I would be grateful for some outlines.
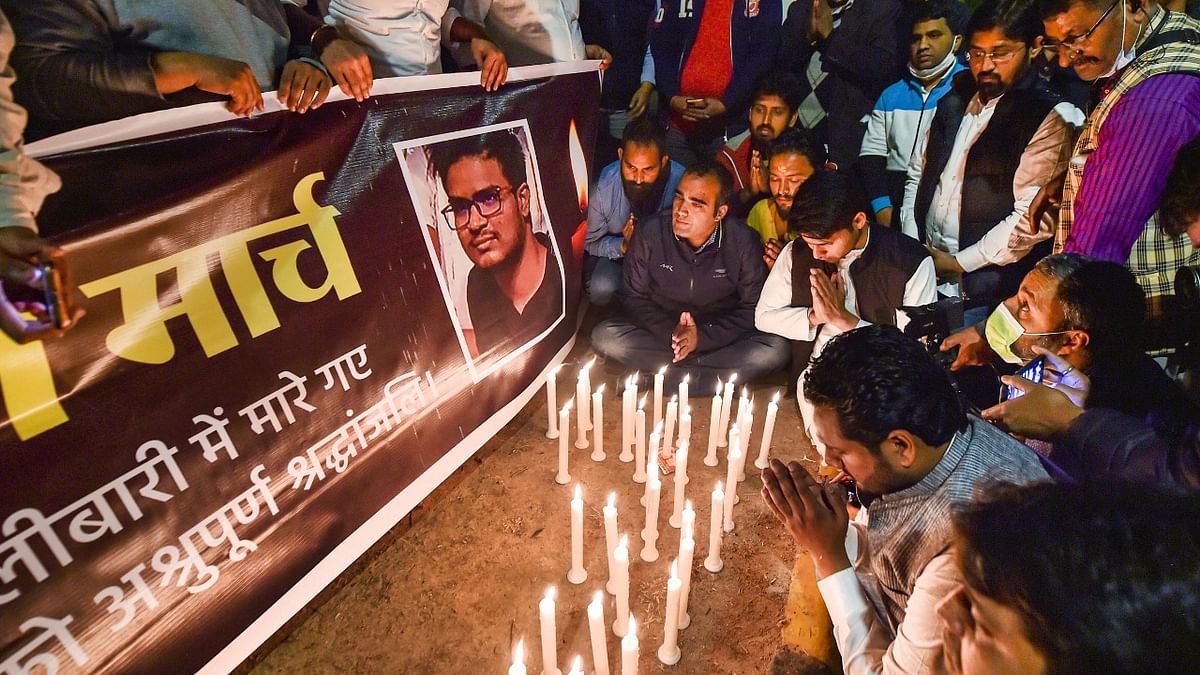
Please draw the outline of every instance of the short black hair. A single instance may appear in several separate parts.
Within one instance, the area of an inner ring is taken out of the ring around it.
[[[926,0],[928,1],[915,3],[910,16],[911,20],[910,31],[919,23],[940,19],[944,19],[953,34],[962,34],[966,7],[958,0]]]
[[[1186,231],[1190,223],[1200,218],[1200,153],[1200,136],[1181,148],[1176,156],[1173,169],[1167,178],[1160,206],[1160,223],[1164,232],[1173,237],[1182,236]]]
[[[904,429],[931,446],[937,446],[949,441],[955,432],[966,428],[968,421],[958,396],[946,371],[922,345],[891,326],[874,324],[839,335],[832,339],[808,368],[804,377],[803,394],[812,405],[830,407],[836,413],[842,436],[860,442],[874,453],[892,431]]]
[[[797,111],[803,99],[803,90],[801,81],[795,74],[784,70],[769,70],[757,80],[751,99],[752,103],[761,97],[775,96],[781,99],[788,107],[793,114]]]
[[[506,130],[499,130],[481,134],[466,136],[434,144],[430,149],[430,160],[445,187],[448,172],[453,165],[464,157],[477,156],[497,161],[505,177],[514,189],[527,182],[524,151],[514,132]]]
[[[665,131],[660,125],[647,116],[643,116],[629,122],[623,130],[621,143],[623,148],[631,144],[646,147],[653,145],[661,154],[664,150],[665,144]]]
[[[1124,265],[1105,260],[1085,259],[1083,263],[1059,280],[1056,291],[1056,297],[1062,308],[1064,319],[1060,330],[1076,330],[1086,332],[1089,338],[1088,350],[1093,360],[1120,359],[1135,355],[1143,349],[1146,307],[1144,292],[1133,275]]]
[[[797,235],[807,235],[814,238],[827,239],[839,230],[851,230],[856,215],[862,211],[850,179],[844,175],[817,167],[817,171],[798,187],[788,218],[789,231]]]
[[[1040,0],[1039,4],[1040,16],[1043,21],[1048,20],[1055,16],[1069,11],[1072,5],[1081,4],[1093,9],[1104,10],[1112,4],[1109,0]]]
[[[1059,484],[1045,482],[1022,486],[997,486],[955,516],[957,560],[967,587],[1019,613],[1030,643],[1044,656],[1050,674],[1089,673],[1129,674],[1194,672],[1200,657],[1200,501],[1195,495],[1147,485],[1115,484]]]
[[[715,178],[718,182],[719,186],[717,202],[714,206],[714,210],[730,203],[733,195],[733,181],[727,169],[719,163],[711,159],[700,159],[685,169],[681,178],[689,176],[701,178]]]
[[[992,30],[998,30],[1010,39],[1020,41],[1031,47],[1038,36],[1043,34],[1044,29],[1033,0],[985,0],[972,14],[967,24],[965,32],[968,42],[975,33]]]
[[[815,170],[821,170],[827,160],[824,145],[813,140],[805,130],[792,128],[786,130],[769,144],[764,160],[768,162],[777,155],[790,154],[797,154],[805,157]]]

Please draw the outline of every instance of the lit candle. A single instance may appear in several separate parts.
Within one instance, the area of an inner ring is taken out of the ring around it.
[[[546,375],[547,410],[548,422],[546,437],[552,439],[558,438],[559,434],[559,429],[556,416],[558,408],[557,403],[556,383],[558,374],[562,367],[561,363]]]
[[[723,568],[723,561],[720,556],[723,533],[722,525],[724,514],[724,493],[722,489],[722,485],[719,481],[711,495],[710,526],[708,554],[704,562],[705,569],[713,573],[719,573]]]
[[[777,403],[781,394],[777,393],[768,405],[761,442],[759,454],[755,462],[755,466],[759,469],[765,469],[769,467],[768,459],[778,407]]]
[[[676,397],[673,395],[666,408],[665,428],[662,444],[662,450],[664,455],[670,455],[673,451],[675,447],[674,440],[674,434],[678,411],[678,403]]]
[[[678,560],[681,568],[681,579],[682,583],[680,591],[678,625],[681,630],[690,627],[690,615],[688,611],[688,603],[692,573],[692,568],[695,546],[694,536],[689,531],[689,535],[680,539]],[[691,510],[690,502],[685,513]],[[691,519],[694,521],[694,511]]]
[[[690,446],[691,415],[689,409],[684,409],[681,414],[681,421],[680,428],[681,432],[680,439],[677,445],[681,448]],[[687,472],[687,463],[689,454],[680,455],[677,451],[676,458],[676,471],[683,474],[683,482],[686,486],[690,481],[690,477]]]
[[[708,446],[707,453],[703,461],[706,466],[715,467],[719,464],[717,453],[718,441],[722,434],[720,422],[720,412],[722,404],[722,400],[720,394],[722,385],[720,380],[718,380],[717,393],[713,396],[710,417]]]
[[[653,401],[654,413],[653,422],[656,426],[663,417],[663,391],[665,371],[667,367],[663,366],[654,377],[654,396]]]
[[[615,596],[616,615],[613,625],[613,633],[619,637],[624,637],[629,617],[629,588],[630,584],[629,571],[628,535],[622,535],[614,552],[614,560],[616,569],[617,585],[617,592]]]
[[[577,407],[576,434],[575,447],[582,449],[589,447],[587,431],[591,429],[588,412],[590,408],[591,394],[590,389],[585,389],[585,384],[582,372],[578,384],[576,398],[580,403]]]
[[[737,483],[737,469],[740,458],[740,443],[736,426],[730,429],[729,446],[729,452],[727,458],[727,471],[726,484],[729,494],[726,495],[724,505],[724,532],[730,532],[734,531],[733,508],[735,503]]]
[[[582,383],[582,401],[587,401],[591,393],[590,370],[596,361],[594,356],[581,370],[577,387]],[[584,406],[581,410],[581,418],[586,430],[591,430],[592,424],[589,412]],[[580,396],[577,389],[577,397]]]
[[[570,421],[570,410],[573,404],[574,398],[559,411],[559,447],[558,472],[555,478],[555,482],[561,485],[569,483],[571,479],[568,470],[568,444]]]
[[[588,575],[583,562],[583,504],[581,492],[581,486],[577,484],[574,497],[571,501],[571,542],[572,546],[571,561],[571,567],[567,576],[569,582],[577,585],[586,581]]]
[[[557,662],[556,644],[557,646],[556,625],[555,587],[551,586],[547,590],[545,595],[539,604],[539,610],[541,633],[541,640],[544,675],[561,675]]]
[[[730,418],[730,412],[734,391],[734,384],[737,376],[735,372],[725,384],[722,403],[720,427],[721,433],[718,438],[718,443],[719,447],[725,447],[726,438],[723,431],[728,427]]]
[[[739,430],[740,452],[738,471],[738,481],[741,482],[746,480],[745,468],[747,461],[754,416],[753,409],[748,409],[741,422]]]
[[[685,504],[681,514],[681,538],[694,538],[694,529],[696,517],[696,513],[693,508],[691,500],[685,500]]]
[[[609,675],[609,670],[606,635],[603,612],[603,591],[597,591],[587,610],[594,668],[596,675]]]
[[[676,455],[676,467],[674,487],[674,499],[672,515],[669,520],[669,524],[674,528],[680,528],[682,523],[682,513],[684,505],[686,482],[686,476],[684,472],[679,470],[680,466],[686,466],[688,450],[686,443],[684,446],[680,447]]]
[[[593,428],[593,451],[591,455],[591,459],[598,462],[603,461],[606,457],[603,447],[603,392],[605,387],[602,383],[592,395],[592,403],[593,411],[592,418],[594,423]]]
[[[605,534],[607,563],[608,563],[608,580],[606,586],[608,593],[616,595],[614,551],[617,545],[617,509],[615,503],[616,496],[615,492],[610,492],[607,503],[602,510]]]
[[[622,401],[622,438],[621,455],[623,456],[630,452],[626,449],[631,447],[634,443],[633,432],[633,421],[634,405],[636,397],[636,387],[633,383],[634,378],[631,376],[626,378]]]
[[[634,446],[623,452],[619,457],[620,461],[627,463],[633,461],[638,453],[645,455],[646,417],[644,407],[645,395],[639,402],[634,415]]]
[[[621,643],[622,661],[622,666],[621,675],[638,675],[639,645],[639,641],[637,637],[637,627],[635,619],[631,616],[628,621],[626,633]]]
[[[527,671],[524,662],[524,654],[523,639],[518,642],[514,651],[512,663],[508,671],[508,675],[527,675]]]
[[[584,675],[584,672],[582,668],[582,664],[581,657],[576,656],[571,669],[567,675]]]
[[[681,582],[677,575],[677,561],[672,563],[670,576],[667,583],[667,589],[666,610],[664,620],[664,635],[663,642],[657,652],[659,660],[666,665],[674,665],[680,660],[681,652],[677,644],[678,636],[679,601]]]
[[[633,481],[637,483],[646,483],[648,458],[656,458],[658,453],[661,434],[661,427],[656,427],[650,436],[649,447],[648,449],[643,446],[637,449],[635,460],[635,471],[633,477]]]
[[[687,408],[689,404],[689,385],[690,375],[685,375],[678,387],[678,394],[680,410],[683,410]]]
[[[645,513],[645,526],[641,533],[644,544],[640,556],[643,561],[652,562],[658,560],[658,552],[656,546],[656,542],[659,535],[657,527],[661,485],[657,472],[651,472],[648,478],[644,499],[646,508]]]

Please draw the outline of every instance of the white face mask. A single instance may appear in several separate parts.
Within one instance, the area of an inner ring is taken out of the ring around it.
[[[1119,51],[1109,71],[1097,78],[1099,81],[1110,77],[1125,67],[1135,59],[1136,55],[1135,50],[1132,46],[1128,51],[1124,50],[1124,44],[1126,35],[1127,19],[1127,9],[1125,4],[1122,0],[1122,25],[1121,42],[1119,47]],[[1141,34],[1142,26],[1139,26],[1138,36],[1134,41],[1135,46]]]
[[[914,68],[910,62],[908,66],[909,72],[919,81],[923,84],[927,84],[934,80],[939,79],[949,72],[956,61],[956,57],[953,48],[940,63],[928,69],[920,69]],[[955,44],[957,44],[957,38],[955,38]]]

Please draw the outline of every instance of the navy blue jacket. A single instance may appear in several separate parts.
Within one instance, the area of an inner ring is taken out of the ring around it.
[[[601,97],[601,107],[612,110],[625,110],[640,84],[644,56],[647,45],[650,24],[655,16],[655,0],[582,0],[579,21],[585,43],[601,45],[613,55],[613,62],[605,73]]]
[[[691,312],[698,326],[697,352],[706,352],[724,347],[754,332],[754,312],[768,271],[762,259],[763,245],[758,235],[741,221],[727,218],[718,227],[716,239],[696,253],[688,243],[677,238],[672,230],[671,213],[667,211],[637,224],[624,261],[621,306],[630,321],[660,338],[667,344],[682,312]]]
[[[779,48],[782,29],[783,13],[781,0],[734,0],[731,22],[730,42],[732,69],[732,77],[721,100],[726,109],[727,136],[732,136],[748,129],[747,113],[756,80],[773,66]],[[670,110],[668,103],[671,97],[680,95],[680,77],[696,36],[706,0],[662,0],[661,8],[651,32],[650,45],[655,67],[656,87],[663,98],[662,109],[666,115]]]

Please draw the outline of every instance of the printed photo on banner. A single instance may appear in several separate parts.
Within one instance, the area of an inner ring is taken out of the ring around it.
[[[473,380],[478,382],[542,339],[565,317],[565,281],[561,257],[550,226],[532,138],[525,120],[400,142],[394,145],[443,295]]]

